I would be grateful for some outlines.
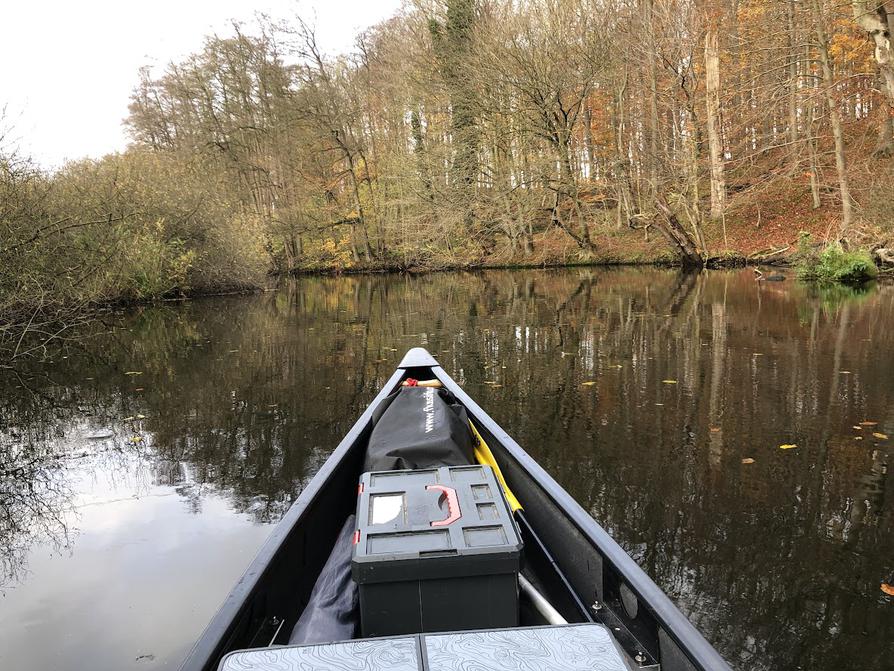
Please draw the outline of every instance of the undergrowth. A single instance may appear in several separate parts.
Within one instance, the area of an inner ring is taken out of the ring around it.
[[[834,282],[848,284],[858,284],[874,278],[878,275],[878,269],[869,253],[864,250],[845,250],[839,243],[834,243],[827,246],[820,251],[809,250],[807,236],[802,236],[797,271],[799,278],[810,281],[825,282]]]

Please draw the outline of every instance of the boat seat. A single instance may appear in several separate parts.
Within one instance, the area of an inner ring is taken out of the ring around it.
[[[283,671],[312,669],[316,671],[463,671],[474,661],[476,668],[486,668],[492,671],[625,671],[629,669],[610,632],[601,624],[573,624],[557,626],[502,629],[451,633],[437,633],[387,638],[365,639],[305,646],[291,646],[235,651],[224,657],[218,671]]]

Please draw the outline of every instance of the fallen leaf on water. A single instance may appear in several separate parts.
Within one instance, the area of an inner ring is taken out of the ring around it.
[[[851,374],[851,371],[846,370],[843,370],[839,371],[839,374]]]
[[[752,458],[743,458],[741,461],[742,464],[752,464],[756,461]]]
[[[710,432],[714,432],[714,433],[722,431],[720,427],[710,427]]]
[[[495,383],[489,386],[491,386],[491,388],[500,388],[504,385],[501,384]]]
[[[133,436],[129,441],[133,444],[137,444],[141,442],[142,442],[143,438],[140,436]]]
[[[608,367],[622,370],[623,366],[622,364],[615,364]]]
[[[662,383],[667,384],[676,384],[678,383],[677,380],[669,379],[664,379],[666,380],[662,380]]]
[[[142,414],[137,414],[136,417],[136,419],[140,419],[141,420],[146,418],[146,416]]]
[[[784,450],[797,448],[797,444],[783,444],[779,446],[779,449],[783,449]]]
[[[866,426],[876,426],[878,422],[872,421],[863,421],[859,423],[861,424],[859,425]]]
[[[881,583],[880,589],[886,594],[890,596],[894,596],[894,586],[887,583]]]
[[[240,351],[239,349],[232,349],[227,351],[229,352],[227,353],[236,353]]]
[[[123,419],[124,422],[132,421],[135,419],[134,416],[128,416]]]
[[[854,440],[861,441],[859,440],[863,440],[863,437],[861,436],[854,436]]]
[[[881,440],[887,440],[888,436],[885,434],[878,432],[873,432],[873,437],[874,437]]]
[[[582,386],[592,386],[596,384],[596,382],[594,381],[586,381],[582,383]]]
[[[135,393],[136,392],[139,392],[144,391],[144,388],[142,387],[136,387],[138,388],[134,388]]]
[[[141,375],[144,373],[141,371],[126,371],[124,374],[128,376],[132,376]]]
[[[858,425],[855,425],[851,427],[855,430],[863,430],[863,427]]]

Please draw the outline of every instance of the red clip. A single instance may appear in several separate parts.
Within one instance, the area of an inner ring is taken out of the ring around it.
[[[425,490],[433,490],[442,492],[447,497],[448,517],[442,520],[434,521],[430,522],[432,527],[447,526],[460,519],[462,516],[457,495],[455,489],[441,485],[428,485]]]
[[[418,386],[418,380],[413,378],[407,378],[404,383],[404,386],[413,387]]]
[[[359,543],[360,539],[360,532],[359,530],[355,530],[353,537],[353,545],[357,545]]]

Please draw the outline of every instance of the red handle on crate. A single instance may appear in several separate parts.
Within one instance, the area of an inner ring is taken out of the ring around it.
[[[447,497],[448,517],[442,520],[434,521],[430,522],[432,527],[445,526],[449,525],[461,518],[462,516],[457,495],[455,489],[441,485],[428,485],[425,490],[434,490],[442,492]]]

